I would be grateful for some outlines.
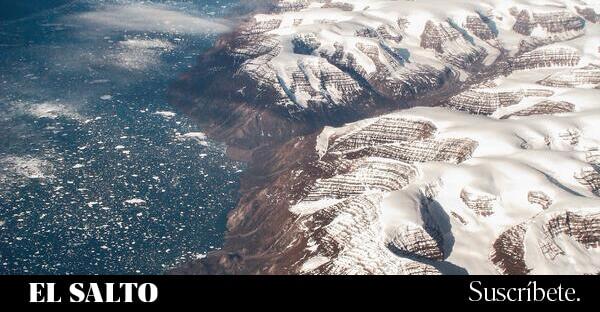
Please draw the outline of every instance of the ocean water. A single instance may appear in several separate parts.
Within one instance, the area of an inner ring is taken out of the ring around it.
[[[197,56],[210,47],[219,32],[227,30],[227,23],[218,19],[237,1],[105,1],[77,0],[73,1],[32,1],[35,7],[12,6],[6,1],[1,2],[0,33],[0,274],[155,274],[190,258],[200,257],[222,245],[227,212],[235,206],[242,164],[226,159],[223,146],[204,137],[200,128],[165,102],[168,83],[192,66]]]

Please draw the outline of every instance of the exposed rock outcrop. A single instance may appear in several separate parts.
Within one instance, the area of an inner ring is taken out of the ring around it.
[[[520,224],[515,226],[514,226],[502,233],[496,240],[493,245],[493,249],[490,258],[501,274],[520,275],[528,274],[531,270],[525,262],[524,239],[526,231],[526,224]]]

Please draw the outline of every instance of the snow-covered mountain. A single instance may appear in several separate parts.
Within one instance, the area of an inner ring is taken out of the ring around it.
[[[593,37],[582,40],[576,50],[562,49],[558,46],[538,52],[549,54],[537,59],[530,59],[528,53],[538,47],[577,38],[590,33],[585,18],[593,22],[598,18],[593,8],[581,3],[489,0],[485,1],[349,1],[344,2],[328,1],[279,1],[279,13],[259,14],[241,27],[235,38],[227,43],[227,52],[241,64],[235,76],[246,77],[256,83],[255,90],[241,89],[241,93],[251,92],[257,94],[266,92],[272,96],[270,105],[281,105],[292,114],[308,111],[330,111],[342,106],[368,106],[378,96],[394,101],[405,101],[418,95],[439,90],[456,80],[463,81],[484,71],[486,66],[499,62],[495,71],[537,66],[530,62],[555,62],[562,65],[576,64],[586,52],[594,52]],[[551,59],[553,54],[560,54],[555,59]]]
[[[240,106],[266,111],[292,123],[335,124],[313,133],[306,129],[303,137],[288,133],[286,142],[254,153],[256,172],[269,177],[251,188],[229,220],[230,234],[225,250],[210,256],[198,265],[233,272],[355,274],[548,274],[594,274],[600,272],[600,23],[600,2],[558,0],[408,1],[400,0],[276,1],[269,11],[255,15],[221,43],[219,53],[234,63],[232,75]],[[282,127],[270,134],[266,119],[255,118],[252,126],[237,130],[234,136],[261,128],[261,136],[284,138]],[[342,126],[337,122],[357,120]]]

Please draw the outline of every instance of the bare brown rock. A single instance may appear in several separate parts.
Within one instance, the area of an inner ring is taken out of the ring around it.
[[[497,37],[497,33],[490,24],[491,22],[490,18],[482,15],[476,16],[468,16],[463,26],[479,38],[483,40],[489,40],[493,39]]]
[[[501,274],[516,275],[527,275],[531,270],[525,262],[524,239],[527,227],[525,223],[521,223],[510,228],[501,234],[494,242],[492,251],[490,255],[490,259],[497,269]]]
[[[559,214],[552,218],[545,224],[544,229],[545,239],[540,243],[540,247],[545,256],[554,260],[557,256],[566,254],[564,251],[556,242],[558,235],[563,234],[572,238],[586,248],[597,248],[600,244],[600,214],[580,214],[568,211]]]
[[[580,58],[579,54],[574,49],[562,48],[539,48],[530,52],[524,53],[514,58],[510,63],[513,70],[523,70],[544,67],[576,66],[579,62]]]
[[[465,204],[477,214],[485,217],[494,214],[494,207],[497,197],[493,195],[489,194],[481,193],[474,193],[464,189],[460,192],[460,197]]]
[[[592,64],[581,68],[570,69],[552,74],[549,76],[538,82],[539,84],[556,87],[570,87],[574,88],[579,87],[594,87],[600,85],[600,66]]]
[[[383,117],[376,120],[372,123],[356,131],[343,136],[335,140],[331,148],[331,152],[353,150],[369,146],[406,141],[412,141],[424,139],[430,137],[436,129],[435,125],[427,121],[413,120],[401,118]]]
[[[545,193],[541,191],[530,191],[528,194],[528,200],[530,203],[539,205],[543,210],[547,209],[551,206],[553,202],[551,198]]]
[[[501,119],[505,119],[514,116],[522,116],[543,115],[556,114],[560,113],[573,112],[575,107],[572,103],[567,102],[563,101],[557,101],[545,100],[528,108],[509,114],[502,116]]]
[[[577,181],[591,190],[596,195],[600,196],[600,168],[596,166],[582,169],[580,172],[575,175]]]

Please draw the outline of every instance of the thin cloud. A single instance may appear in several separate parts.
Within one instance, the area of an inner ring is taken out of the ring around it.
[[[117,6],[110,6],[98,11],[82,13],[76,16],[77,20],[98,26],[118,30],[160,32],[168,33],[189,34],[224,33],[230,31],[232,27],[231,23],[224,19],[200,17],[170,9],[164,6],[156,5],[134,4],[135,5]]]
[[[161,63],[160,56],[164,53],[172,51],[175,47],[175,45],[166,40],[156,39],[129,39],[118,43],[119,49],[110,53],[109,59],[113,60],[114,64],[123,68],[133,70],[142,70]]]

